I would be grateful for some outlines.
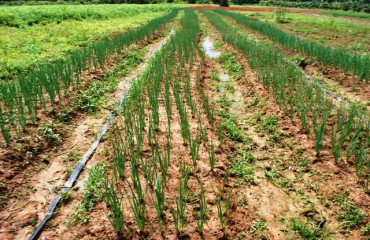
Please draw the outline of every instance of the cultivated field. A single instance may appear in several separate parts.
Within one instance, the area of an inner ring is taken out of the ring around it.
[[[181,7],[181,5],[158,4],[154,5],[67,5],[0,7],[0,128],[2,135],[0,154],[0,239],[304,239],[370,239],[370,86],[370,21],[367,15],[315,10],[244,7],[219,8],[214,6]]]

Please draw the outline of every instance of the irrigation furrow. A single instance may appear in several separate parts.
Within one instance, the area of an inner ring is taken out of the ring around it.
[[[217,97],[222,99],[223,95],[227,96],[228,101],[232,102],[231,106],[228,110],[229,113],[236,117],[236,121],[241,128],[246,130],[243,131],[246,137],[250,137],[259,146],[250,150],[243,150],[252,148],[246,144],[241,146],[235,145],[241,151],[245,151],[255,158],[265,158],[263,162],[257,162],[243,165],[244,170],[236,170],[235,163],[231,163],[231,172],[239,174],[243,177],[245,185],[249,185],[248,181],[253,182],[252,186],[242,187],[244,193],[248,202],[248,206],[256,210],[254,218],[257,222],[260,218],[267,223],[268,234],[264,233],[266,237],[269,235],[277,239],[288,238],[287,234],[280,231],[281,228],[289,228],[288,219],[301,219],[299,213],[306,211],[299,199],[295,198],[283,188],[275,185],[272,181],[264,177],[265,173],[265,165],[267,165],[267,160],[271,165],[277,157],[281,156],[281,152],[285,152],[288,157],[291,151],[277,145],[272,152],[269,148],[269,143],[265,137],[258,137],[258,127],[253,124],[247,125],[244,123],[260,110],[260,111],[274,108],[270,106],[265,109],[258,109],[248,107],[247,102],[256,97],[256,79],[250,76],[249,69],[244,63],[244,70],[250,77],[243,77],[242,80],[236,81],[231,78],[223,83],[233,87],[232,91],[229,87]],[[217,62],[214,66],[221,75],[225,71]],[[243,80],[247,78],[249,90],[247,93]],[[261,237],[263,233],[254,233],[253,237],[257,239]],[[279,216],[278,220],[270,216],[275,214]],[[246,113],[244,109],[249,109]],[[329,215],[325,213],[326,218]],[[321,205],[316,207],[322,207]]]

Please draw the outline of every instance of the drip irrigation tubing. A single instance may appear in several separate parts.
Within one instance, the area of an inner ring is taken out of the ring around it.
[[[108,120],[103,127],[100,133],[86,153],[83,156],[80,160],[77,166],[73,171],[71,175],[64,186],[62,186],[57,197],[53,199],[51,203],[48,208],[47,214],[42,221],[37,227],[29,239],[32,240],[37,239],[43,228],[47,222],[51,219],[54,212],[56,208],[64,193],[71,189],[74,183],[77,179],[86,163],[92,156],[99,145],[102,137],[105,135],[116,116],[118,111],[127,96],[126,92],[121,98],[119,102],[115,108],[114,112],[111,113]]]
[[[49,206],[47,210],[47,214],[42,221],[36,228],[28,240],[36,240],[39,236],[43,229],[46,223],[51,219],[54,212],[64,193],[71,189],[81,172],[86,163],[92,156],[99,145],[103,136],[104,136],[113,122],[117,115],[118,110],[119,110],[126,98],[127,92],[123,94],[123,95],[106,122],[101,131],[94,141],[92,145],[82,157],[78,163],[78,164],[67,181],[61,189],[56,197],[52,201]],[[146,68],[150,61],[155,55],[164,45],[168,40],[174,33],[174,30],[172,29],[166,38],[159,43],[151,52],[144,63],[141,67],[142,71]],[[138,73],[131,77],[133,79],[137,79],[141,73]]]
[[[338,102],[344,107],[348,109],[352,108],[351,107],[351,105],[349,104],[341,98],[337,96],[332,92],[328,90],[325,88],[315,80],[315,78],[307,74],[301,69],[303,76],[306,80],[310,81],[310,82],[318,87],[328,95]],[[359,118],[364,125],[366,125],[367,128],[370,128],[370,124],[364,117],[359,115]]]

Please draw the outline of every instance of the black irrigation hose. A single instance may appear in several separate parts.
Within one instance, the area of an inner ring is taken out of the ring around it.
[[[54,198],[48,208],[47,214],[46,215],[40,224],[39,224],[30,237],[29,240],[36,240],[42,231],[46,223],[51,219],[54,212],[64,193],[71,189],[74,183],[77,179],[86,163],[92,156],[100,143],[102,138],[108,130],[110,126],[116,117],[118,111],[127,97],[127,91],[121,98],[114,110],[110,115],[108,120],[99,134],[91,146],[88,150],[83,156],[67,181],[64,186],[62,186],[56,198]],[[150,59],[155,56],[155,53],[159,51],[168,40],[174,33],[173,28],[168,35],[152,52],[148,57],[146,61],[143,66],[145,69]],[[139,73],[134,75],[133,79],[139,77]]]
[[[100,133],[91,146],[88,150],[80,160],[77,166],[74,170],[66,183],[59,192],[58,196],[52,201],[48,208],[48,212],[42,221],[37,227],[33,233],[28,240],[33,240],[37,239],[39,235],[42,231],[45,225],[51,218],[58,204],[62,197],[63,193],[67,192],[71,188],[81,172],[84,166],[94,153],[100,143],[102,138],[108,130],[113,121],[117,117],[117,112],[123,103],[128,93],[125,93],[121,98],[119,102],[106,123]]]

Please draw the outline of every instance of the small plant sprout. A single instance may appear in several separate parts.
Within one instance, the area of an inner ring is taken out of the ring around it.
[[[110,211],[107,215],[108,219],[117,235],[118,239],[123,239],[123,223],[124,219],[123,212],[123,195],[120,196],[116,191],[114,187],[114,183],[113,180],[108,180],[110,179],[106,178],[104,183],[104,187],[105,191],[104,192],[105,200]]]
[[[212,172],[215,166],[215,160],[216,162],[215,155],[215,151],[214,146],[212,143],[211,146],[210,145],[208,153],[209,157],[209,161],[211,170]]]
[[[195,212],[195,216],[197,224],[197,229],[200,234],[203,234],[205,220],[206,220],[208,210],[207,207],[207,203],[205,198],[203,185],[201,183],[201,190],[199,194],[199,208],[197,208]]]

